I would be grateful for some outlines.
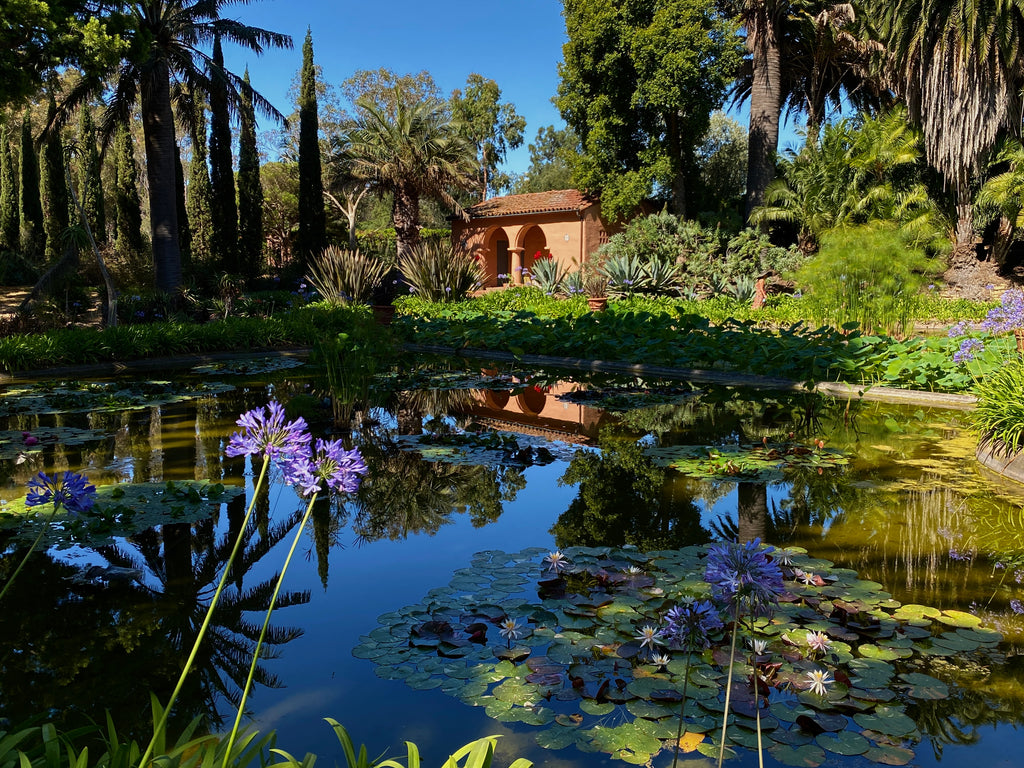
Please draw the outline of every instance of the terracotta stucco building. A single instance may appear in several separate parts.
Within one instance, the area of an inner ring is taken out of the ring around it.
[[[557,190],[492,198],[467,208],[468,220],[454,220],[452,224],[452,241],[456,250],[470,253],[481,261],[487,274],[486,287],[523,283],[523,272],[529,272],[535,259],[551,257],[563,267],[573,270],[586,261],[609,238],[609,228],[601,217],[599,200],[576,190]]]

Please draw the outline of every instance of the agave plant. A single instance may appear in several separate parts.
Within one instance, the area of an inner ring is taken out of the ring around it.
[[[554,258],[543,258],[534,260],[531,270],[532,284],[548,295],[553,295],[564,289],[563,284],[569,269],[560,266]]]
[[[426,300],[444,302],[461,300],[471,292],[481,287],[485,277],[480,263],[470,255],[437,243],[423,242],[400,257],[398,267],[412,291]]]
[[[330,246],[318,255],[314,255],[306,279],[316,290],[322,299],[332,304],[367,303],[380,285],[387,270],[387,265],[382,261],[362,253],[358,250],[345,250]]]
[[[626,254],[612,254],[607,256],[599,268],[599,272],[607,281],[608,292],[615,296],[622,296],[634,293],[645,287],[647,277],[644,263],[637,256]]]

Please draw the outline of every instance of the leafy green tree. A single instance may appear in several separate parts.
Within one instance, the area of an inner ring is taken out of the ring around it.
[[[43,253],[45,241],[43,213],[41,198],[39,165],[37,152],[33,140],[30,114],[27,109],[22,122],[21,134],[19,201],[19,208],[22,239],[25,249],[29,254],[36,255]]]
[[[572,168],[574,160],[579,153],[579,139],[570,128],[557,129],[552,125],[538,129],[535,141],[528,145],[530,164],[525,173],[516,178],[513,187],[513,193],[518,194],[572,188],[573,183]]]
[[[462,211],[451,192],[458,190],[467,190],[475,186],[473,147],[456,131],[444,102],[434,99],[409,102],[406,95],[396,86],[385,104],[379,104],[366,97],[357,102],[360,113],[354,128],[345,139],[354,174],[370,184],[376,192],[392,194],[392,219],[396,234],[398,258],[402,257],[419,242],[420,200],[423,196],[435,197],[456,212]],[[396,105],[394,120],[387,112],[388,103]]]
[[[303,47],[303,59],[299,105],[300,121],[299,154],[299,216],[296,246],[301,263],[306,264],[311,256],[322,251],[326,245],[326,217],[324,207],[321,153],[319,137],[318,110],[311,30],[307,29],[307,33]]]
[[[93,0],[16,0],[4,3],[2,14],[4,23],[0,27],[0,70],[4,75],[0,82],[0,107],[15,103],[38,92],[47,77],[62,67],[72,66],[87,70],[95,70],[111,63],[120,53],[124,44],[114,30],[121,24],[120,14],[110,12],[111,3],[98,3]]]
[[[476,149],[479,178],[480,199],[487,199],[489,190],[500,191],[508,188],[510,184],[509,176],[498,171],[499,164],[503,162],[509,149],[515,149],[522,145],[526,121],[516,111],[513,104],[500,102],[501,91],[497,83],[473,72],[468,77],[464,93],[457,89],[452,93],[450,101],[453,118],[460,132]]]
[[[19,231],[17,186],[13,164],[11,146],[10,127],[5,121],[0,127],[0,250],[13,251],[19,249]]]
[[[583,151],[573,173],[579,185],[589,191],[600,191],[603,211],[614,220],[629,216],[641,201],[654,193],[668,201],[674,214],[686,214],[686,177],[693,172],[695,146],[706,131],[710,113],[721,106],[726,88],[739,64],[739,45],[734,25],[711,4],[693,0],[566,0],[564,7],[567,31],[557,105],[566,121],[580,137]]]
[[[238,200],[240,264],[242,274],[251,279],[259,274],[264,239],[263,232],[263,192],[260,176],[260,163],[257,145],[255,112],[248,92],[243,90],[240,112],[240,122],[238,177]],[[247,69],[243,81],[249,84],[249,77]]]
[[[78,142],[77,186],[86,218],[94,238],[98,244],[106,243],[106,220],[102,179],[102,163],[96,139],[96,132],[91,109],[88,105],[83,105],[79,111]]]
[[[232,136],[228,103],[228,87],[224,72],[223,52],[219,34],[215,34],[213,46],[209,98],[211,116],[210,125],[209,148],[212,226],[210,247],[214,263],[222,270],[234,274],[239,273],[238,238],[238,217],[232,153]]]
[[[294,235],[298,222],[298,172],[296,163],[276,162],[268,162],[261,168],[261,179],[263,187],[263,219],[265,236],[268,248],[268,256],[279,266],[285,264],[291,259]]]
[[[374,70],[359,70],[343,82],[341,87],[343,95],[353,107],[357,114],[362,114],[359,102],[364,100],[375,104],[378,110],[392,119],[396,119],[400,104],[409,104],[432,100],[441,100],[441,92],[428,71],[424,70],[416,74],[408,73],[400,76],[392,70],[385,68]]]
[[[61,254],[61,236],[69,225],[69,208],[70,202],[67,187],[66,170],[63,141],[60,132],[54,132],[46,141],[43,149],[42,188],[42,200],[44,208],[44,226],[46,234],[46,261],[54,264]],[[56,103],[51,93],[48,104],[47,122],[51,122],[56,112]]]
[[[96,76],[84,78],[72,88],[62,105],[65,111],[78,106],[91,95],[110,90],[110,99],[103,126],[105,135],[110,135],[115,124],[127,121],[136,104],[140,105],[146,149],[146,164],[156,288],[171,293],[180,287],[182,280],[176,189],[176,141],[172,102],[171,78],[198,94],[210,94],[213,61],[200,50],[197,45],[210,42],[216,34],[260,54],[265,46],[291,47],[290,37],[221,17],[221,11],[234,0],[136,0],[127,4],[127,25],[122,34],[129,45],[119,64]],[[227,86],[229,102],[237,103],[241,79],[226,70],[221,71]],[[254,102],[261,111],[280,118],[279,113],[264,99],[254,92]]]
[[[122,124],[116,132],[114,142],[115,184],[114,199],[115,209],[114,238],[115,252],[120,256],[126,258],[140,254],[144,251],[145,246],[141,232],[142,220],[138,184],[138,174],[135,162],[134,145],[128,126]]]
[[[956,232],[949,281],[962,282],[976,267],[972,199],[974,178],[979,174],[986,156],[1002,135],[1021,136],[1021,94],[1024,83],[1021,50],[1024,39],[1024,7],[1019,2],[982,3],[964,0],[925,1],[918,0],[896,3],[869,0],[863,4],[869,19],[886,48],[889,70],[896,92],[907,101],[912,119],[922,127],[926,159],[952,187],[956,196]]]
[[[696,152],[696,163],[699,170],[700,180],[696,203],[701,212],[713,212],[719,215],[734,208],[740,204],[744,195],[747,171],[747,131],[739,123],[719,111],[711,115],[708,128]]]
[[[194,262],[209,267],[213,266],[211,247],[213,234],[212,211],[212,190],[207,160],[205,111],[201,105],[194,105],[194,117],[189,123],[191,150],[191,158],[189,162],[189,182],[187,188],[186,207],[190,229],[191,256]]]

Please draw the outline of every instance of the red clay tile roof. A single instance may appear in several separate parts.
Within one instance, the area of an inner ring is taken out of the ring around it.
[[[509,215],[547,212],[580,211],[597,201],[576,189],[569,189],[496,197],[477,204],[467,209],[470,218],[483,218]]]

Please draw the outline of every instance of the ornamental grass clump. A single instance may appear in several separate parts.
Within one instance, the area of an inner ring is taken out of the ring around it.
[[[306,278],[323,300],[330,304],[341,305],[368,303],[381,284],[388,269],[387,264],[382,260],[355,250],[345,250],[330,246],[320,253],[313,255]]]

